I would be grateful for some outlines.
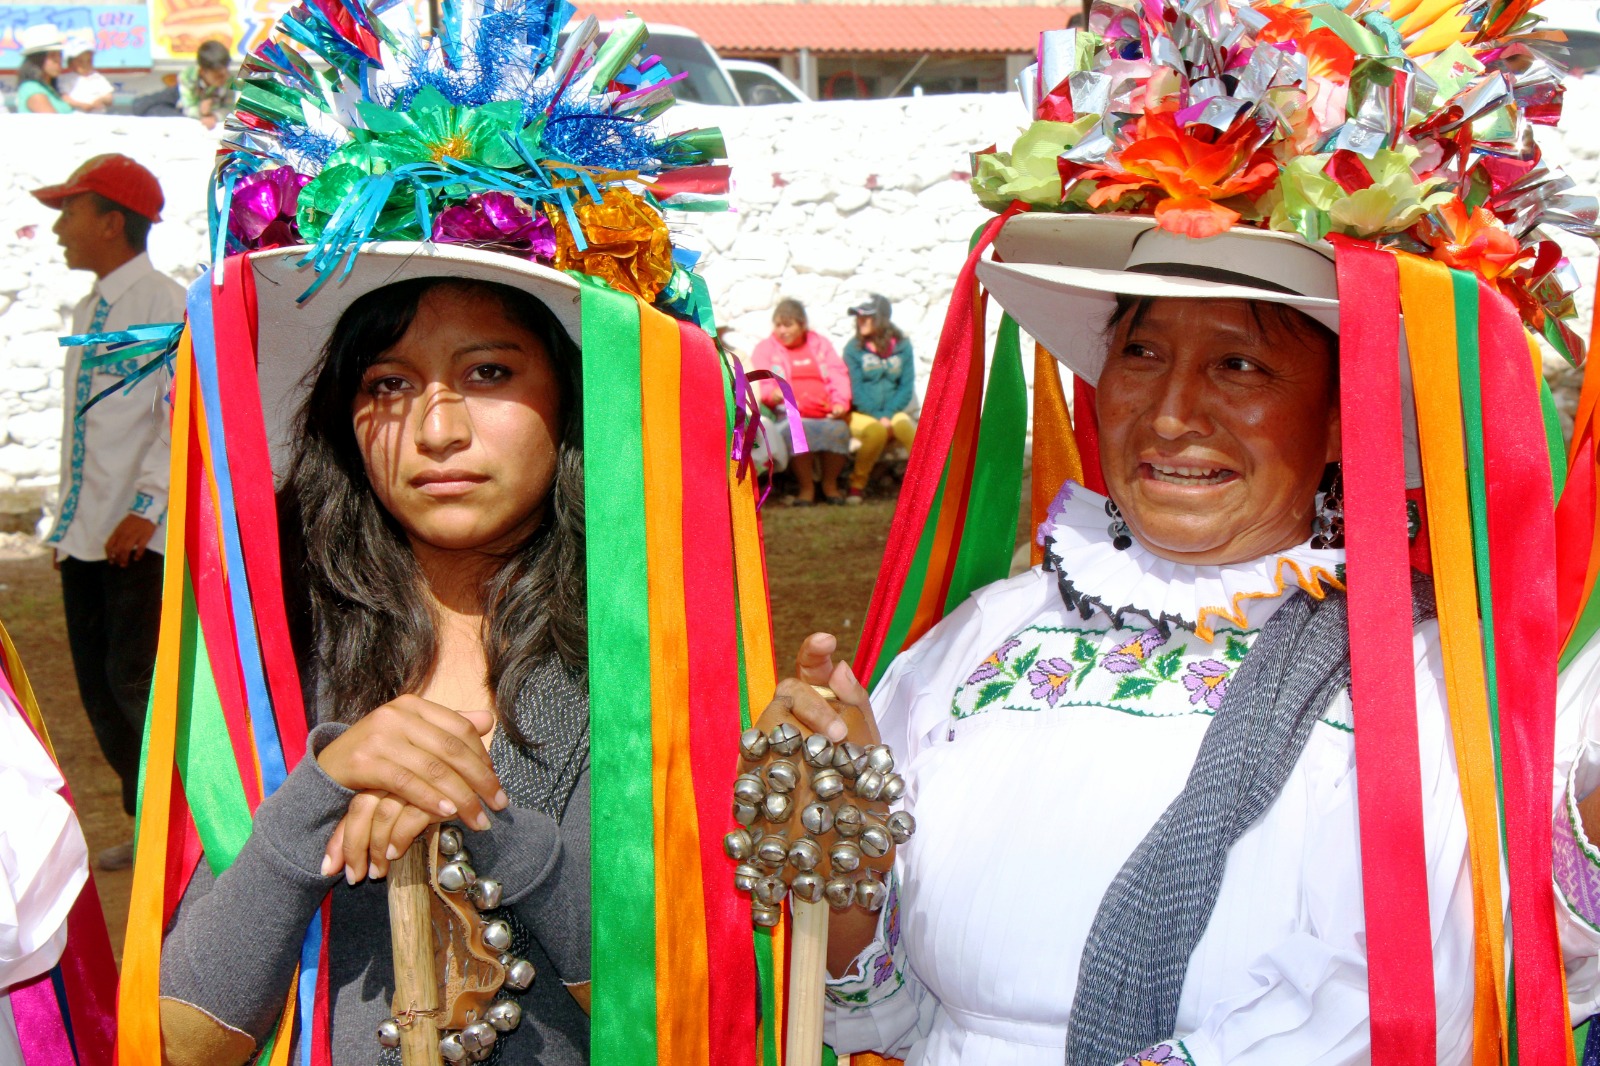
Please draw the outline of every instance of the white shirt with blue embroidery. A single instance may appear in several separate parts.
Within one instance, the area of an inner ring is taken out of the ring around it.
[[[158,524],[147,550],[163,551],[169,479],[170,433],[169,374],[161,370],[146,377],[126,393],[119,388],[79,416],[82,405],[154,356],[137,357],[100,367],[84,367],[84,349],[68,348],[63,382],[64,410],[57,520],[46,542],[61,556],[92,562],[106,559],[105,543],[118,524],[131,513]],[[140,325],[182,321],[185,309],[184,288],[154,268],[147,254],[140,254],[99,280],[74,310],[73,335],[121,330]]]
[[[1340,579],[1344,552],[1300,547],[1238,566],[1198,567],[1161,560],[1138,544],[1121,552],[1112,547],[1103,498],[1068,482],[1043,528],[1048,564],[978,591],[891,666],[873,696],[874,713],[909,785],[902,805],[917,818],[917,834],[897,853],[894,889],[876,940],[842,979],[830,982],[827,1039],[838,1052],[873,1050],[904,1057],[911,1066],[1061,1066],[1083,945],[1103,894],[1127,858],[1180,791],[1230,680],[1265,622],[1297,586],[1317,596]],[[1266,1066],[1362,1063],[1369,1059],[1368,1013],[1351,708],[1343,693],[1326,708],[1279,797],[1231,849],[1214,913],[1189,963],[1172,1038],[1138,1058],[1174,1066]],[[1466,844],[1435,622],[1415,633],[1416,688],[1437,996],[1440,1063],[1467,1063],[1472,1033],[1473,932]]]

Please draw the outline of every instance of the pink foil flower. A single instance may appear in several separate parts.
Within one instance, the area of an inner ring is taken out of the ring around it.
[[[553,259],[556,248],[554,227],[543,213],[532,210],[528,205],[507,193],[490,191],[471,195],[466,203],[447,208],[435,218],[431,240],[437,243],[455,243],[487,248],[491,247],[546,261]]]
[[[300,191],[311,179],[289,167],[278,167],[251,175],[236,184],[230,204],[228,226],[229,234],[251,251],[292,246],[302,243],[295,219]]]

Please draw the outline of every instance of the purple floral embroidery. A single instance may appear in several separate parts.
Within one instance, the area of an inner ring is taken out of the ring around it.
[[[966,681],[966,685],[977,684],[998,676],[1009,654],[1020,646],[1020,640],[1010,638],[1002,646],[987,657]]]
[[[1159,629],[1150,628],[1140,634],[1133,640],[1117,648],[1102,659],[1102,666],[1110,672],[1120,674],[1130,673],[1141,668],[1148,657],[1165,642]]]
[[[1227,687],[1230,669],[1226,664],[1213,659],[1208,659],[1189,665],[1182,680],[1185,687],[1190,693],[1189,702],[1193,705],[1203,704],[1213,711],[1220,709]]]
[[[894,953],[900,938],[900,932],[897,881],[891,880],[888,900],[886,904],[887,913],[885,934],[886,950],[873,961],[873,988],[878,987],[893,976],[895,969]]]
[[[1170,1043],[1162,1043],[1137,1053],[1124,1060],[1121,1066],[1187,1066],[1189,1059]]]
[[[1027,673],[1026,678],[1033,686],[1031,694],[1034,699],[1044,699],[1049,706],[1053,708],[1065,690],[1072,677],[1074,670],[1074,665],[1061,658],[1050,658],[1039,662]]]

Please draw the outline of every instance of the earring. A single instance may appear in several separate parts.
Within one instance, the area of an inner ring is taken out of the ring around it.
[[[1119,551],[1126,551],[1132,546],[1133,542],[1129,528],[1115,502],[1108,498],[1105,505],[1105,512],[1112,521],[1108,527],[1108,533],[1111,537],[1113,547]]]
[[[1344,523],[1342,507],[1342,469],[1337,469],[1323,494],[1312,527],[1311,547],[1319,549],[1335,548],[1343,546]]]

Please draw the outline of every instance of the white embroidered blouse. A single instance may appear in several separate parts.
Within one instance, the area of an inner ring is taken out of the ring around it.
[[[1296,586],[1317,597],[1342,578],[1343,551],[1301,547],[1244,565],[1197,568],[1160,559],[1137,544],[1122,552],[1111,546],[1104,498],[1068,482],[1040,533],[1048,548],[1048,564],[978,591],[893,664],[874,693],[873,710],[908,784],[902,806],[917,816],[917,835],[900,849],[878,936],[842,979],[830,981],[826,1037],[839,1053],[870,1050],[905,1057],[909,1066],[1061,1066],[1083,945],[1103,894],[1124,862],[1183,786],[1210,720],[1261,627]],[[1213,916],[1190,961],[1172,1039],[1138,1058],[1178,1066],[1359,1063],[1368,1060],[1368,1012],[1350,702],[1343,693],[1323,713],[1279,798],[1231,849]],[[1436,623],[1417,627],[1414,648],[1441,1063],[1466,1063],[1470,1058],[1473,936],[1465,831],[1443,690]],[[1593,973],[1572,989],[1575,1008],[1600,985]],[[1590,969],[1600,934],[1590,934]]]

